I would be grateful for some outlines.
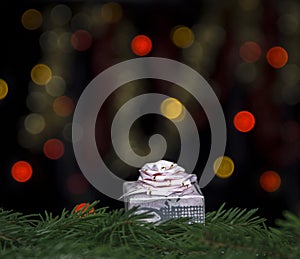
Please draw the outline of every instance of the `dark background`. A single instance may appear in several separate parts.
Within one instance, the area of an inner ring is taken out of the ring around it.
[[[123,203],[112,200],[99,192],[87,182],[78,167],[73,153],[71,141],[63,133],[72,121],[72,117],[52,119],[47,122],[47,134],[41,133],[41,140],[35,147],[27,148],[20,144],[20,131],[23,127],[24,117],[31,112],[26,103],[26,99],[32,88],[30,72],[34,65],[41,62],[56,67],[54,72],[63,76],[67,86],[64,94],[72,98],[76,103],[82,91],[95,76],[106,68],[121,61],[137,57],[130,49],[130,40],[138,34],[147,34],[153,42],[153,50],[146,56],[156,56],[174,59],[186,64],[198,71],[212,86],[219,98],[225,113],[228,132],[226,155],[232,158],[235,164],[235,170],[232,176],[226,179],[214,178],[212,182],[202,190],[206,200],[206,211],[217,209],[224,202],[230,207],[259,208],[259,214],[268,219],[270,223],[282,216],[282,210],[289,210],[299,215],[300,211],[300,130],[299,121],[300,93],[299,76],[300,56],[297,48],[300,44],[300,4],[296,1],[240,1],[118,1],[122,9],[122,18],[116,23],[96,23],[88,26],[91,10],[99,11],[106,1],[23,1],[16,3],[1,3],[0,28],[1,37],[0,46],[0,77],[6,81],[9,87],[8,95],[0,103],[1,132],[0,155],[0,207],[29,213],[47,210],[58,213],[64,208],[71,209],[78,203],[100,200],[100,206],[108,206],[112,209],[123,207]],[[91,33],[93,40],[91,47],[85,51],[70,50],[60,55],[53,50],[43,49],[40,44],[40,37],[45,31],[56,30],[57,25],[49,20],[52,8],[62,3],[72,10],[72,16],[67,24],[60,26],[60,29],[71,33],[78,29],[85,29]],[[179,25],[195,28],[199,25],[196,36],[211,35],[216,41],[206,42],[205,48],[193,51],[193,62],[187,54],[189,50],[176,47],[170,39],[170,32],[174,26]],[[109,98],[99,114],[98,123],[102,115],[105,121],[97,124],[97,144],[110,154],[110,140],[108,140],[109,123],[113,114],[121,104],[109,104],[124,94],[123,102],[131,97],[120,91]],[[178,146],[177,134],[165,120],[157,117],[140,118],[139,124],[144,127],[145,136],[157,133],[158,129],[170,136],[167,141],[172,143],[172,148]],[[266,53],[272,46],[283,46],[289,54],[288,67],[297,69],[273,68],[266,61]],[[255,115],[256,123],[254,130],[246,134],[236,130],[232,122],[234,115],[241,110],[249,110]],[[57,160],[50,160],[43,154],[41,143],[48,138],[58,138],[65,143],[65,152],[63,157]],[[10,171],[13,164],[19,160],[27,160],[33,166],[33,176],[27,183],[19,183],[13,180]],[[260,59],[249,66],[239,57],[239,48],[246,41],[256,41],[261,47],[262,53]],[[280,176],[282,181],[279,189],[272,193],[264,192],[259,183],[259,177],[265,170],[275,170]],[[35,8],[43,14],[43,23],[40,28],[30,31],[23,27],[21,21],[22,14],[29,8]],[[201,168],[210,148],[208,138],[210,134],[208,124],[198,125],[201,138],[201,158],[196,173],[200,176]],[[122,178],[132,180],[137,176],[137,168],[128,168],[120,163],[111,166]],[[153,81],[147,83],[152,86],[145,89],[152,91],[158,90],[164,83]],[[201,107],[191,104],[191,115],[201,111]],[[80,13],[86,14],[79,23],[74,17]],[[168,152],[168,158],[176,160],[176,153]],[[255,72],[253,78],[248,79],[254,66]],[[52,112],[48,109],[40,114]],[[149,129],[148,122],[155,127]],[[213,28],[219,28],[219,32],[215,32]]]

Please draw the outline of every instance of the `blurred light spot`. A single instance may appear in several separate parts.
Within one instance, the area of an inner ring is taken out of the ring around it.
[[[220,157],[219,157],[215,160],[213,165],[213,169],[216,175],[221,178],[227,178],[231,176],[234,170],[234,163],[230,157],[226,156],[222,156]]]
[[[119,21],[122,17],[122,8],[118,3],[112,2],[111,2],[104,4],[101,8],[101,17],[105,23],[115,23]]]
[[[38,10],[34,9],[29,9],[23,13],[21,20],[23,27],[29,30],[33,30],[38,29],[41,25],[43,21],[43,19],[42,15]]]
[[[172,30],[171,34],[171,38],[174,44],[178,47],[182,48],[186,48],[192,45],[194,41],[194,35],[191,29],[185,26],[177,26]]]
[[[251,11],[255,10],[258,6],[259,4],[259,0],[238,0],[238,2],[242,9],[244,9],[246,11]]]
[[[72,175],[68,177],[67,182],[67,188],[69,192],[75,195],[77,195],[84,194],[88,189],[88,184],[86,180],[83,176],[84,175],[80,174],[76,173],[77,174],[72,174]]]
[[[247,84],[250,83],[254,82],[257,77],[257,69],[255,64],[253,63],[242,63],[238,65],[235,71],[235,75],[239,82]]]
[[[270,170],[263,173],[260,177],[259,182],[262,189],[268,192],[274,192],[279,189],[279,188],[281,184],[281,178],[277,172],[273,171]]]
[[[64,155],[64,146],[63,142],[58,139],[50,139],[44,143],[43,147],[43,151],[46,157],[50,158],[48,159],[56,160],[60,158]]]
[[[287,64],[287,65],[283,67],[280,71],[280,75],[282,79],[285,84],[294,85],[296,85],[300,80],[300,68],[295,64]]]
[[[6,82],[7,81],[5,81],[2,79],[0,79],[0,100],[5,98],[8,92],[8,86]]]
[[[259,45],[255,42],[251,41],[246,41],[240,48],[240,49],[239,53],[241,58],[246,62],[254,62],[258,60],[260,58],[261,54],[261,49]]]
[[[284,14],[283,16],[282,14],[278,20],[278,27],[280,32],[284,34],[292,34],[298,32],[299,28],[299,24],[298,17],[295,15],[288,14]]]
[[[26,102],[27,107],[33,112],[40,112],[44,111],[47,107],[47,100],[46,96],[42,93],[38,92],[32,92],[27,95]]]
[[[58,76],[53,76],[51,80],[46,84],[45,89],[46,87],[46,92],[50,95],[54,97],[60,96],[63,95],[66,89],[66,85],[65,81],[62,77]]]
[[[255,125],[255,118],[252,113],[251,113],[248,111],[239,111],[234,117],[234,125],[237,130],[241,132],[248,132],[252,130]]]
[[[58,36],[56,32],[52,31],[47,31],[43,33],[42,33],[39,39],[39,42],[42,50],[47,51],[47,52],[57,50],[58,46]]]
[[[24,121],[24,125],[26,130],[30,133],[33,134],[37,134],[43,131],[45,127],[46,124],[43,116],[39,114],[34,113],[30,113],[32,114],[27,115]]]
[[[70,97],[66,96],[61,96],[59,97],[58,97],[54,100],[53,107],[54,112],[59,116],[64,117],[66,117],[72,114],[73,110],[74,112],[75,105],[73,101]]]
[[[92,44],[92,37],[90,33],[88,31],[80,29],[74,32],[71,37],[71,43],[74,49],[80,51],[85,51],[90,48],[90,47]]]
[[[183,111],[183,106],[181,103],[181,102],[174,98],[166,98],[161,104],[160,109],[162,114],[169,119],[175,119],[179,117],[182,113]]]
[[[57,5],[51,10],[50,17],[52,21],[55,25],[61,26],[64,25],[69,22],[70,18],[71,20],[72,13],[71,9],[67,6],[63,4],[58,4],[60,5]]]
[[[75,14],[72,19],[71,22],[71,27],[72,31],[81,30],[79,29],[86,30],[90,30],[91,28],[91,18],[87,14],[83,12],[78,12],[80,13]],[[99,17],[98,19],[100,20]]]
[[[57,41],[57,45],[60,50],[67,53],[67,52],[71,52],[73,49],[71,42],[72,33],[68,32],[66,32],[62,33],[58,38]]]
[[[38,64],[34,66],[31,71],[31,78],[34,83],[38,85],[44,85],[48,83],[51,79],[52,75],[52,71],[51,70],[47,65],[43,64]]]
[[[280,68],[284,66],[287,63],[288,59],[288,55],[287,51],[283,48],[279,46],[276,46],[269,49],[266,56],[268,62],[272,67],[276,68]]]
[[[32,168],[30,164],[28,162],[24,161],[19,161],[13,164],[11,171],[11,174],[14,180],[15,180],[18,182],[27,182],[32,176]]]
[[[134,53],[139,56],[144,56],[148,54],[151,51],[152,47],[152,42],[150,38],[144,35],[138,35],[133,38],[131,42],[131,48]]]
[[[77,205],[76,206],[74,212],[78,213],[82,213],[86,212],[87,208],[91,205],[88,203],[81,203]],[[92,213],[94,212],[94,208],[91,208],[88,213]],[[85,217],[88,214],[84,214]]]

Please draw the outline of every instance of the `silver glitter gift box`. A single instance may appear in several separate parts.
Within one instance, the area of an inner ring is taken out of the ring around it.
[[[205,223],[205,208],[204,197],[202,194],[197,182],[195,180],[196,175],[193,175],[194,181],[189,181],[189,185],[186,185],[186,188],[178,190],[178,186],[176,186],[170,191],[171,180],[162,180],[158,183],[162,186],[153,188],[153,185],[145,184],[145,179],[143,182],[140,176],[138,181],[125,182],[123,186],[123,196],[125,204],[125,209],[128,210],[134,207],[138,207],[137,213],[148,212],[154,216],[146,220],[149,222],[160,222],[175,218],[188,217],[190,218],[189,223]],[[167,161],[161,160],[155,163],[147,164],[139,171],[141,172],[145,166],[150,164],[152,170],[152,165],[171,163]],[[158,172],[152,178],[158,178]],[[184,173],[187,177],[191,178],[191,175]],[[180,187],[184,186],[185,182],[180,184]],[[180,172],[173,175],[178,176]],[[182,167],[177,167],[184,170]],[[167,175],[168,171],[165,175]]]

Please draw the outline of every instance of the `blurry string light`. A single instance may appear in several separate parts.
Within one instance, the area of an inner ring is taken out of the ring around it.
[[[64,151],[64,146],[63,142],[58,139],[54,138],[46,141],[43,146],[43,151],[46,157],[53,160],[56,160],[60,158],[64,155],[65,149]]]
[[[194,40],[194,35],[193,31],[189,28],[185,26],[180,25],[175,27],[174,27],[171,32],[171,39],[174,44],[178,47],[183,48],[187,48],[191,46],[193,44]]]
[[[241,58],[246,62],[256,62],[260,57],[262,52],[260,47],[259,44],[253,41],[247,41],[241,45],[239,52]]]
[[[220,157],[219,157],[215,160],[213,165],[213,169],[216,175],[221,178],[227,178],[231,176],[233,174],[234,170],[234,163],[232,159],[230,157],[226,156],[222,156]]]
[[[33,112],[42,112],[46,110],[47,108],[47,98],[45,94],[40,92],[30,92],[27,96],[26,100],[26,104],[29,109]]]
[[[0,80],[0,100],[5,98],[8,93],[8,85],[5,80],[1,79]]]
[[[241,132],[248,132],[252,130],[254,128],[255,124],[255,118],[253,114],[248,111],[239,111],[234,117],[234,118],[233,122],[236,129]]]
[[[55,31],[51,30],[52,31],[46,31],[42,33],[39,39],[39,43],[42,50],[49,52],[54,51],[56,51],[58,47],[58,35]]]
[[[280,68],[286,65],[286,64],[288,60],[288,54],[286,50],[282,47],[278,46],[277,46],[270,48],[267,52],[266,57],[268,62],[272,67],[276,68]]]
[[[144,56],[148,54],[152,49],[152,42],[150,38],[148,36],[144,35],[138,35],[134,37],[131,42],[131,48],[134,53],[139,56]]]
[[[27,9],[23,14],[21,18],[22,25],[27,29],[30,30],[35,30],[39,28],[42,25],[43,19],[41,12],[35,9]]]
[[[101,8],[101,17],[104,22],[109,23],[115,23],[119,21],[122,17],[122,9],[121,5],[115,2],[110,2],[103,4]]]
[[[38,85],[44,85],[48,83],[51,79],[52,75],[52,72],[48,65],[42,64],[38,64],[34,66],[31,71],[31,78],[34,83]]]
[[[92,43],[93,40],[91,35],[88,31],[81,29],[74,32],[71,37],[71,43],[74,49],[78,51],[85,51],[91,47]]]
[[[74,15],[71,20],[71,25],[70,23],[71,29],[72,31],[81,30],[90,30],[91,28],[91,19],[89,15],[85,12],[81,12],[74,14]]]
[[[46,125],[46,123],[44,118],[42,115],[34,113],[30,113],[32,114],[27,115],[24,121],[24,126],[27,131],[32,134],[37,134],[41,133],[44,129]]]
[[[243,62],[243,63],[238,64],[235,71],[235,76],[239,82],[246,84],[248,84],[253,82],[256,80],[258,72],[257,71],[257,67],[255,64],[251,63],[247,63]]]
[[[162,114],[169,119],[177,119],[182,116],[183,110],[183,106],[181,102],[174,98],[166,98],[161,104],[160,109]]]
[[[271,171],[266,171],[263,173],[261,175],[259,179],[259,183],[262,189],[266,191],[267,192],[274,192],[278,190],[280,188],[281,184],[281,178],[279,174],[277,172],[270,170]]]
[[[14,180],[18,182],[26,182],[32,177],[32,173],[33,171],[31,166],[28,162],[24,161],[19,161],[15,163],[14,163],[11,169],[11,174]]]
[[[63,95],[66,89],[66,83],[64,79],[62,77],[58,76],[53,76],[51,80],[46,84],[45,88],[47,93],[52,96],[55,97]]]
[[[70,8],[66,5],[62,4],[57,4],[59,5],[54,6],[51,11],[50,14],[51,21],[56,25],[58,26],[62,26],[68,23],[70,20],[72,16],[72,12]]]
[[[59,116],[64,117],[66,117],[72,114],[74,110],[75,106],[74,102],[71,97],[65,96],[60,96],[56,98],[53,103],[53,109],[55,113]]]

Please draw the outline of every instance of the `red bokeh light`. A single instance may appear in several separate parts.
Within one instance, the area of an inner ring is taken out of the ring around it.
[[[88,203],[81,203],[77,205],[76,206],[74,211],[77,213],[80,213],[78,212],[82,213],[86,212],[87,208],[91,205]],[[91,208],[88,213],[93,213],[95,211],[94,208]],[[85,215],[86,217],[86,214]]]
[[[80,29],[74,32],[71,37],[71,43],[74,49],[80,51],[85,51],[90,48],[90,47],[92,44],[92,37],[90,33],[88,31]]]
[[[30,164],[28,162],[24,161],[17,161],[12,167],[11,172],[13,179],[19,182],[27,182],[32,176],[32,168]]]
[[[288,55],[287,51],[283,48],[279,46],[276,46],[269,49],[266,56],[268,62],[272,67],[276,68],[280,68],[284,66],[287,63],[288,59]]]
[[[253,129],[253,128],[255,125],[255,118],[253,114],[248,111],[241,111],[237,113],[234,118],[234,125],[237,130],[241,132],[248,132]]]
[[[46,157],[50,158],[48,159],[56,160],[63,156],[64,152],[64,145],[61,140],[55,139],[49,139],[49,140],[45,142],[43,147],[43,151]]]
[[[279,189],[279,188],[281,184],[281,178],[277,172],[273,171],[265,171],[260,177],[259,181],[262,188],[264,190],[268,192],[273,192]]]
[[[136,55],[140,56],[144,56],[148,54],[151,51],[152,47],[152,42],[150,38],[144,35],[139,35],[135,37],[134,37],[132,41],[131,42],[131,46],[132,50]]]
[[[257,43],[252,41],[247,41],[249,42],[245,42],[240,48],[240,52],[239,50],[240,57],[246,62],[250,62],[248,63],[255,62],[260,58],[262,52],[260,47]]]

